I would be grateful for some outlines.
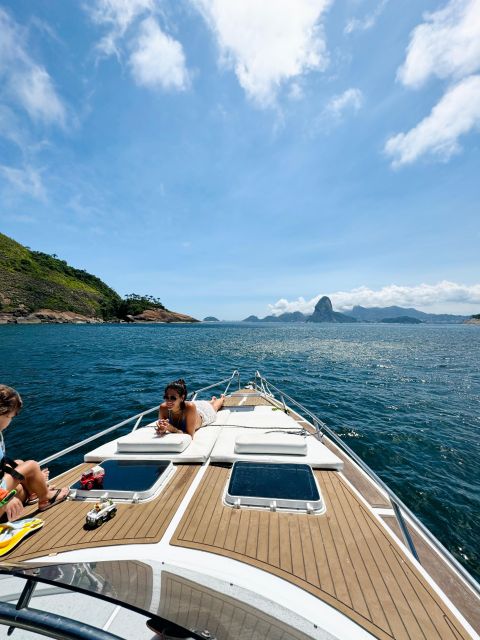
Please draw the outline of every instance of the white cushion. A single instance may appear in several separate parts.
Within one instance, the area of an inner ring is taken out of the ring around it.
[[[266,433],[254,433],[236,435],[234,450],[235,454],[261,454],[265,453],[270,454],[307,455],[307,445],[306,438],[300,435],[285,433],[274,432]]]
[[[210,455],[211,462],[228,463],[237,460],[245,460],[263,462],[286,462],[308,464],[313,468],[341,470],[344,465],[343,461],[313,436],[308,436],[305,438],[307,445],[307,455],[261,452],[263,453],[238,453],[235,451],[236,439],[240,436],[247,435],[249,438],[252,433],[252,429],[226,427],[220,434]],[[261,435],[267,431],[260,430],[255,432]],[[283,436],[280,432],[279,436]]]
[[[122,453],[129,452],[167,452],[178,453],[184,451],[192,441],[191,435],[180,433],[169,433],[163,436],[159,436],[156,432],[154,427],[144,427],[136,430],[122,437],[117,440],[117,451]]]
[[[280,410],[267,406],[261,406],[252,411],[231,411],[230,415],[226,416],[222,424],[226,424],[233,427],[240,427],[272,429],[300,429],[299,425],[294,418]]]

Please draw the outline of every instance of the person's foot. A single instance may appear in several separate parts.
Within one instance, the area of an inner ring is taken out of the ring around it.
[[[68,496],[70,491],[68,487],[65,487],[60,489],[54,490],[49,489],[46,499],[38,502],[38,511],[45,511],[58,504],[64,501]]]
[[[38,497],[36,493],[30,493],[24,503],[24,505],[27,506],[34,504],[38,501]],[[48,485],[48,482],[50,473],[48,468],[43,468],[41,471],[47,483],[48,488],[50,489],[54,489],[57,488],[53,485]]]

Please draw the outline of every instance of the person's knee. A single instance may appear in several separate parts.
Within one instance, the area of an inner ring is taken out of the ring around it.
[[[17,466],[16,470],[20,473],[26,477],[31,477],[36,475],[40,472],[40,468],[39,463],[33,460],[29,460],[23,462]]]
[[[10,491],[15,488],[18,483],[18,481],[8,474],[5,474],[4,479],[4,485],[0,488],[4,488],[8,491]]]

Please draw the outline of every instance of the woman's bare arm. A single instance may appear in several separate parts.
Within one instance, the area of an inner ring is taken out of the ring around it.
[[[197,425],[197,421],[198,417],[197,410],[193,402],[187,402],[186,405],[185,411],[186,429],[186,433],[190,435],[193,440]]]

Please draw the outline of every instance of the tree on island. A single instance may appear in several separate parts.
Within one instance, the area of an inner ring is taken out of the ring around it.
[[[126,295],[119,305],[117,312],[118,317],[122,319],[126,318],[127,315],[134,316],[138,315],[149,309],[159,309],[166,310],[166,309],[159,299],[149,295],[142,296],[134,293]]]

